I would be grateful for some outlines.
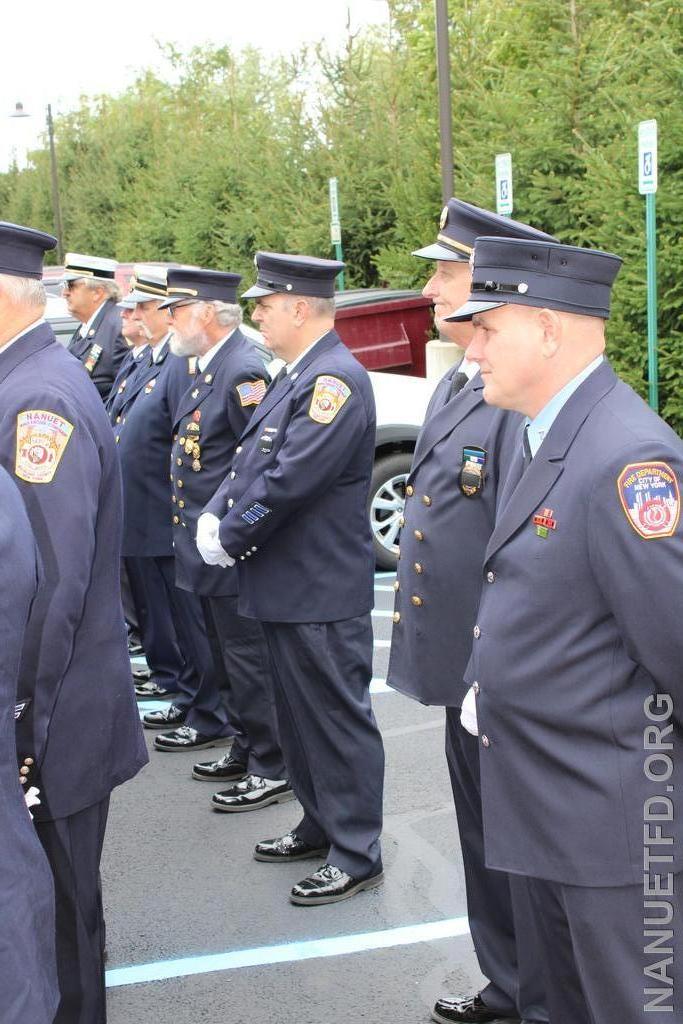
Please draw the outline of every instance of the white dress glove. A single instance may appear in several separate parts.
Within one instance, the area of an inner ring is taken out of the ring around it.
[[[479,732],[477,719],[476,700],[474,691],[471,686],[463,700],[461,708],[460,722],[467,732],[474,736],[478,736]]]
[[[235,560],[225,552],[220,543],[218,535],[219,531],[220,521],[216,516],[210,513],[204,513],[198,519],[197,528],[196,545],[204,562],[209,565],[218,565],[222,567],[231,567],[235,565]]]
[[[30,808],[41,804],[39,797],[40,790],[35,787],[30,787],[28,790],[24,791],[24,796],[27,808],[29,809],[29,813],[32,819],[33,817]]]

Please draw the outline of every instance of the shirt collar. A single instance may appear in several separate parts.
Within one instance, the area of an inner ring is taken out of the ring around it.
[[[137,361],[143,355],[148,345],[147,341],[142,344],[137,346],[133,346],[131,350],[133,358]]]
[[[94,322],[96,318],[105,304],[106,298],[97,308],[94,312],[90,318],[86,323],[81,325],[80,330],[80,337],[86,337]]]
[[[479,370],[479,364],[463,356],[461,363],[459,364],[457,372],[464,373],[470,382]]]
[[[318,338],[298,355],[292,362],[285,365],[285,370],[288,375],[291,374],[292,370],[296,367],[311,350],[325,335],[323,335]]]
[[[164,353],[166,344],[170,335],[169,331],[158,344],[151,349],[152,362],[156,364]]]
[[[0,347],[0,352],[4,351],[18,340],[38,326],[46,322],[44,318],[41,317],[29,325],[7,342]]]
[[[234,328],[230,333],[216,343],[201,356],[197,360],[197,371],[203,373],[206,369],[213,358],[223,346],[232,336],[238,328]]]
[[[528,428],[528,436],[531,454],[535,456],[543,441],[561,410],[572,395],[589,375],[602,364],[604,356],[600,354],[558,392],[551,399],[532,421],[527,417],[525,423]]]

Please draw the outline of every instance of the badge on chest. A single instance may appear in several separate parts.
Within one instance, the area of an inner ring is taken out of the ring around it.
[[[267,455],[272,452],[274,441],[274,437],[277,432],[277,428],[273,428],[265,427],[258,443],[258,449],[262,454]]]
[[[459,477],[459,484],[461,492],[468,498],[474,498],[481,494],[484,487],[486,476],[485,471],[487,452],[482,448],[475,446],[467,446],[463,448],[462,465]]]

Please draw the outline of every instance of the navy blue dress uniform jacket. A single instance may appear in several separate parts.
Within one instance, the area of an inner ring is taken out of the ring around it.
[[[147,367],[150,351],[147,347],[135,357],[131,349],[127,352],[120,366],[108,397],[105,403],[105,407],[109,415],[111,423],[115,425],[125,402],[125,394],[126,388],[132,385],[132,381],[139,370]]]
[[[370,528],[366,508],[374,456],[375,432],[375,403],[369,376],[333,330],[321,338],[289,375],[278,376],[250,420],[235,451],[232,470],[206,509],[221,518],[219,537],[223,548],[239,562],[239,613],[265,621],[290,622],[331,622],[366,614],[373,606],[374,564]],[[317,579],[315,588],[308,586],[312,575]]]
[[[104,800],[114,787],[132,777],[148,761],[132,687],[120,594],[121,478],[112,433],[103,405],[80,368],[56,340],[51,328],[42,322],[0,353],[0,463],[11,473],[19,486],[38,546],[44,577],[28,623],[18,683],[18,699],[32,699],[17,726],[18,757],[33,757],[44,804],[35,811],[36,819],[64,818]]]
[[[80,361],[96,387],[102,399],[106,400],[109,395],[120,365],[128,352],[128,347],[121,333],[121,320],[120,311],[113,298],[103,304],[85,338],[74,335],[67,350]]]
[[[36,545],[20,494],[5,470],[0,469],[0,657],[0,868],[0,1019],[5,1024],[22,1024],[26,1021],[48,1024],[53,1021],[59,998],[57,985],[54,931],[54,891],[51,871],[29,816],[20,784],[17,766],[15,718],[16,686],[26,624],[40,575]]]
[[[118,414],[120,422],[113,424],[122,468],[124,505],[122,553],[124,557],[167,557],[173,555],[171,484],[169,477],[169,461],[177,404],[192,380],[187,359],[172,355],[166,340],[154,363],[149,355],[145,366],[140,368],[124,392],[125,400]]]
[[[459,707],[466,691],[464,676],[472,645],[472,633],[482,585],[482,566],[487,543],[494,526],[500,479],[507,470],[520,429],[521,417],[494,408],[484,403],[482,377],[477,373],[459,394],[449,399],[455,368],[447,373],[435,390],[416,447],[408,481],[397,574],[393,633],[387,681],[391,687],[427,704]],[[483,451],[482,486],[469,497],[462,489],[460,476],[468,457],[467,450]]]
[[[205,564],[195,544],[197,519],[225,477],[232,463],[235,447],[254,410],[261,401],[269,380],[263,361],[255,348],[240,331],[236,330],[211,359],[204,372],[197,372],[194,382],[184,394],[177,409],[171,462],[173,514],[173,536],[176,558],[176,584],[181,588],[206,596],[236,596],[238,579],[236,572]]]
[[[646,778],[644,731],[651,723],[643,707],[652,694],[671,694],[675,708],[672,739],[674,750],[681,748],[683,638],[678,597],[683,579],[683,538],[678,491],[683,474],[683,443],[604,362],[584,381],[562,409],[516,489],[502,496],[500,514],[486,553],[484,585],[466,680],[476,688],[487,866],[571,885],[588,886],[642,885],[644,812],[646,798],[666,795],[664,781],[658,786]],[[664,825],[682,843],[680,814]]]

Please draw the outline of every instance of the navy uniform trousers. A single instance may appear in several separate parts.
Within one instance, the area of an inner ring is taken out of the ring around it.
[[[269,648],[282,750],[296,796],[304,808],[304,816],[294,831],[303,841],[317,848],[329,847],[328,861],[354,877],[365,877],[381,867],[380,841],[384,767],[383,746],[372,709],[369,688],[372,675],[373,639],[370,613],[337,622],[309,623],[263,622]]]

